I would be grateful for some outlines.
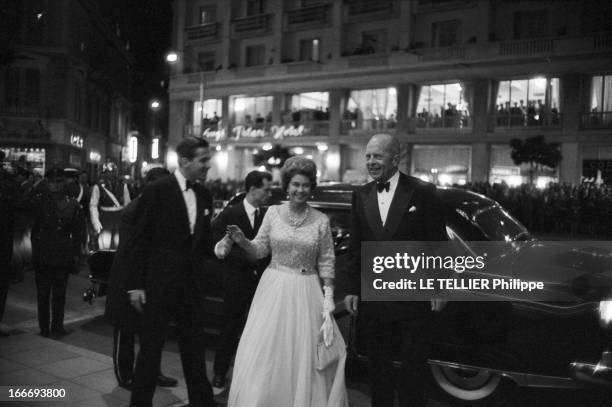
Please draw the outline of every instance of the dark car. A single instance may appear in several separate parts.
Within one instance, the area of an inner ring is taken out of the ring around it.
[[[580,285],[569,282],[570,288],[577,292],[572,302],[551,302],[516,300],[477,302],[449,302],[441,313],[435,314],[436,337],[429,363],[433,382],[440,395],[456,403],[489,405],[513,393],[515,387],[581,388],[591,384],[612,386],[612,356],[606,352],[612,342],[612,302],[610,292],[592,292]],[[542,262],[560,268],[570,268],[586,279],[590,278],[589,259],[602,256],[601,252],[567,250],[567,246],[545,247],[538,241],[498,203],[481,195],[460,188],[438,188],[438,193],[444,205],[449,239],[468,250],[473,242],[492,241],[505,242],[500,257],[515,250],[518,242],[524,250],[537,250],[541,253],[554,253],[564,264],[549,262],[550,256],[542,254]],[[342,271],[346,261],[350,224],[351,195],[355,186],[340,184],[317,186],[309,203],[329,216],[335,243],[336,259],[336,318],[349,347],[348,376],[364,371],[362,363],[367,360],[359,318],[351,318],[341,303],[345,295],[346,277]],[[211,259],[206,267],[208,280],[206,287],[208,332],[217,333],[222,317],[222,262]],[[276,187],[268,205],[279,204],[286,199],[285,192]],[[220,206],[237,204],[245,197],[243,192]]]
[[[436,338],[429,363],[433,381],[438,391],[445,397],[455,402],[490,405],[496,400],[508,396],[516,386],[562,388],[580,388],[590,384],[612,385],[612,360],[606,352],[612,340],[609,323],[612,302],[603,301],[610,298],[584,291],[577,294],[573,302],[548,302],[517,300],[477,302],[449,302],[444,310],[436,316]],[[537,250],[546,253],[563,251],[574,258],[581,257],[580,264],[589,264],[583,257],[599,256],[594,252],[576,253],[565,246],[542,248],[542,243],[534,239],[527,229],[496,202],[481,195],[459,188],[438,188],[438,193],[444,205],[449,238],[468,250],[471,242],[494,241],[507,242],[508,252],[516,250],[515,242],[521,242],[522,250]],[[341,272],[346,262],[350,222],[351,196],[355,186],[340,184],[318,186],[309,203],[329,216],[336,249],[336,319],[348,343],[351,359],[346,372],[364,371],[359,364],[367,360],[359,319],[352,320],[341,303],[346,285],[345,274]],[[282,190],[275,189],[269,205],[278,204],[286,199]],[[231,200],[230,205],[239,202],[244,196],[240,194]],[[576,262],[566,256],[565,261],[574,268]],[[604,374],[592,373],[597,369]],[[585,276],[590,270],[583,270]]]

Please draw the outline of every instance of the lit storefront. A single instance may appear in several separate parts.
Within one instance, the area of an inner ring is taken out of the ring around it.
[[[345,133],[352,130],[387,130],[396,128],[397,118],[397,90],[393,87],[388,88],[360,90],[355,90],[351,91],[342,116],[342,132]]]
[[[236,139],[265,137],[269,135],[272,120],[273,96],[265,96],[249,97],[237,96],[230,98],[234,116],[233,119],[233,127],[231,130],[231,137]]]
[[[499,127],[542,126],[559,126],[561,122],[561,107],[559,101],[559,78],[536,77],[527,79],[505,80],[499,82],[495,110],[495,125]]]
[[[435,183],[443,186],[456,184],[463,185],[470,180],[471,160],[471,146],[427,145],[416,145],[412,147],[411,164],[411,174],[425,181]]]
[[[470,126],[470,117],[469,90],[468,85],[457,83],[451,83],[447,84],[434,84],[421,86],[416,114],[416,128],[464,128]]]
[[[536,187],[543,188],[550,182],[558,182],[558,176],[557,170],[548,167],[542,168],[535,174],[530,174],[531,170],[529,164],[515,165],[511,157],[512,148],[508,145],[491,145],[489,182],[494,184],[497,183],[504,183],[510,186],[515,187],[530,182],[530,177],[533,175]]]
[[[26,169],[38,175],[43,176],[46,170],[46,148],[40,148],[0,147],[0,150],[4,152],[5,157],[1,164],[5,170],[10,171],[18,167]]]
[[[275,138],[288,137],[306,135],[320,135],[325,136],[329,134],[329,92],[310,92],[292,95],[290,101],[290,107],[284,111],[282,119],[282,128],[274,132]]]

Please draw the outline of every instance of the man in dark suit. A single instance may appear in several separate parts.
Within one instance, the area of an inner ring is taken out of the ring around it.
[[[236,244],[225,258],[224,283],[224,324],[220,338],[220,346],[216,353],[214,367],[215,376],[212,383],[215,388],[221,388],[225,387],[226,376],[232,356],[236,351],[240,335],[244,327],[248,310],[261,274],[267,265],[268,259],[257,261],[250,260],[244,250]],[[264,216],[264,210],[261,206],[265,204],[271,195],[271,187],[272,177],[270,173],[257,171],[251,171],[245,178],[246,195],[243,201],[235,205],[227,207],[213,222],[213,239],[223,245],[228,225],[238,225],[248,239],[252,239],[256,236]]]
[[[206,375],[205,347],[206,343],[201,299],[202,295],[197,291],[202,285],[204,255],[212,256],[213,244],[210,223],[212,211],[212,201],[208,192],[195,181],[203,182],[210,167],[211,154],[206,140],[190,137],[181,140],[176,149],[180,166],[172,176],[163,178],[147,186],[140,197],[139,212],[132,245],[135,264],[130,273],[126,285],[131,304],[141,313],[140,348],[135,367],[132,395],[130,406],[151,407],[158,373],[162,348],[171,318],[176,322],[176,332],[187,389],[190,407],[205,407],[214,406],[212,389]]]
[[[140,200],[137,196],[122,212],[120,231],[120,238],[117,250],[113,257],[108,284],[108,291],[105,312],[105,317],[114,325],[113,338],[113,363],[115,376],[119,385],[127,389],[132,389],[135,354],[135,335],[139,321],[137,312],[130,305],[129,296],[125,289],[125,281],[133,265],[133,256],[130,250],[137,219],[140,211],[139,206]],[[144,178],[145,185],[172,174],[166,168],[155,167],[148,170]],[[157,377],[157,385],[164,387],[174,387],[179,383],[176,379],[162,375],[161,368]]]
[[[367,336],[368,366],[373,407],[393,407],[394,391],[397,387],[401,406],[425,406],[424,381],[430,342],[432,311],[439,311],[443,305],[441,301],[421,302],[363,302],[359,306],[361,262],[361,241],[438,241],[447,240],[445,225],[441,203],[435,192],[435,186],[399,172],[400,144],[396,138],[386,134],[377,134],[372,137],[367,145],[365,155],[367,171],[374,180],[355,191],[352,198],[351,225],[348,272],[350,281],[345,302],[347,309],[354,315],[359,308],[360,317],[359,321]],[[393,355],[389,345],[395,335],[401,335],[401,355]],[[402,368],[398,378],[394,377],[391,361],[399,356],[402,362]]]

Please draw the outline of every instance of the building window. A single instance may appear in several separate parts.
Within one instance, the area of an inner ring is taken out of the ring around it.
[[[7,68],[5,75],[5,104],[9,106],[16,106],[20,104],[19,89],[19,70],[16,68]]]
[[[215,68],[215,53],[216,52],[213,51],[209,52],[202,52],[198,53],[198,64],[201,71],[207,71],[214,70]]]
[[[426,128],[460,128],[469,126],[469,108],[466,85],[458,83],[445,84],[427,85],[421,87],[416,116],[417,118],[417,127]]]
[[[374,31],[366,31],[362,32],[362,40],[361,49],[363,54],[374,53],[380,53],[386,51],[386,30],[376,30]]]
[[[595,76],[592,78],[591,89],[591,96],[589,122],[590,125],[604,125],[608,127],[612,126],[612,75],[606,75],[604,76]]]
[[[264,13],[264,0],[247,0],[247,6],[246,15],[249,16],[259,15]]]
[[[316,38],[314,39],[306,39],[300,40],[300,50],[299,61],[311,61],[320,62],[320,39]]]
[[[329,92],[307,92],[309,93],[304,93],[292,95],[291,100],[291,108],[284,112],[283,119],[283,124],[292,123],[296,124],[300,122],[321,121],[325,121],[329,120]]]
[[[536,10],[534,11],[519,11],[514,13],[514,38],[517,39],[532,38],[548,36],[549,34],[548,19],[548,12],[545,10]]]
[[[206,5],[208,6],[204,6],[200,7],[199,20],[199,24],[201,25],[211,23],[216,21],[216,6],[212,5]]]
[[[395,128],[397,113],[397,93],[396,88],[381,88],[383,89],[352,90],[343,113],[342,130],[344,133],[348,130],[384,130],[391,128]]]
[[[465,185],[470,179],[471,157],[471,147],[467,146],[416,145],[414,144],[411,155],[411,175],[419,178],[425,181],[434,183],[438,185],[447,186],[456,184],[461,185]]]
[[[246,46],[246,61],[245,66],[250,66],[263,65],[265,62],[265,45],[257,45],[253,46]]]
[[[432,24],[432,47],[443,47],[456,45],[460,42],[460,38],[461,20],[451,20],[449,21],[436,22]]]
[[[538,77],[529,79],[500,81],[497,97],[496,110],[496,126],[525,126],[560,125],[559,86],[559,78],[550,78]]]
[[[236,97],[233,102],[233,109],[235,117],[235,125],[244,125],[248,127],[263,127],[263,123],[271,121],[273,98],[272,96],[261,96],[257,97]]]
[[[197,127],[203,124],[202,131],[208,129],[214,131],[218,130],[219,126],[221,125],[222,105],[222,99],[208,99],[203,101],[203,108],[201,102],[197,101],[193,103],[193,125]]]

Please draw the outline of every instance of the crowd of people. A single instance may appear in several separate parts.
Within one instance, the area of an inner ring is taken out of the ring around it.
[[[551,183],[542,189],[538,189],[532,184],[524,184],[515,188],[503,183],[490,184],[484,183],[469,183],[463,187],[487,196],[497,201],[532,232],[541,235],[556,235],[570,237],[580,236],[585,238],[600,239],[609,239],[612,235],[612,188],[604,184],[599,185],[591,182],[586,182],[578,185]]]
[[[512,107],[510,101],[506,101],[505,103],[501,103],[496,106],[496,126],[529,126],[556,125],[560,125],[560,117],[558,108],[554,104],[549,112],[541,99],[536,100],[528,100],[526,105],[522,99],[518,102],[513,102]]]
[[[114,251],[107,311],[115,326],[115,372],[120,385],[132,390],[131,406],[151,406],[156,386],[175,386],[178,380],[160,374],[162,351],[170,323],[174,322],[190,405],[215,407],[213,388],[224,389],[232,355],[236,354],[229,392],[229,407],[308,406],[347,407],[349,403],[345,381],[346,344],[334,320],[334,280],[338,272],[346,274],[347,285],[344,306],[351,315],[359,312],[366,340],[372,405],[393,406],[396,394],[401,406],[424,406],[427,359],[434,332],[434,313],[444,310],[445,302],[434,298],[425,302],[360,302],[362,241],[447,241],[443,207],[433,185],[399,172],[400,144],[396,137],[378,133],[367,142],[364,164],[373,181],[358,188],[353,197],[347,268],[337,271],[329,217],[308,204],[317,182],[317,167],[313,160],[299,156],[288,158],[281,170],[282,189],[287,193],[287,202],[265,209],[271,193],[272,175],[254,170],[240,183],[206,182],[211,156],[207,140],[186,137],[176,148],[180,166],[172,173],[162,168],[150,169],[143,185],[128,187],[112,162],[106,161],[101,179],[89,186],[85,172],[72,177],[62,168],[50,168],[43,178],[30,183],[0,170],[0,218],[2,259],[11,257],[15,211],[22,211],[31,217],[33,261],[37,291],[39,328],[42,336],[69,334],[62,324],[68,276],[79,269],[79,259],[89,234],[90,249]],[[605,186],[585,183],[579,186],[552,184],[542,191],[529,184],[514,188],[504,184],[472,183],[464,187],[496,199],[532,231],[609,236],[612,217],[612,191]],[[216,355],[213,380],[209,381],[205,371],[207,342],[203,304],[206,280],[203,276],[204,258],[218,258],[226,265],[223,338]],[[245,200],[225,209],[214,219],[213,199],[227,199],[244,186]],[[397,333],[402,336],[399,353],[393,356],[387,347]],[[0,272],[0,306],[4,305],[8,283]],[[139,335],[140,351],[134,360],[134,334]],[[392,360],[401,358],[401,372],[394,369]],[[126,337],[127,348],[119,349],[119,337]],[[402,213],[397,202],[410,203]]]
[[[459,110],[456,104],[448,102],[446,106],[440,105],[440,112],[433,112],[424,107],[417,113],[417,118],[416,125],[420,128],[430,127],[437,128],[443,127],[444,128],[461,128],[469,126],[469,115],[467,110]]]

